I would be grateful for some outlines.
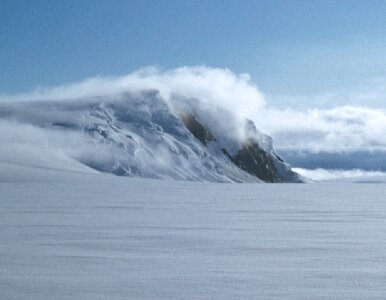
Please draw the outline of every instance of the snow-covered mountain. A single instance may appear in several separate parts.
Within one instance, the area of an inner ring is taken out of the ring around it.
[[[117,175],[219,182],[302,182],[302,178],[291,170],[274,152],[271,138],[259,132],[251,121],[239,117],[231,112],[206,104],[196,99],[186,98],[179,95],[171,95],[170,99],[164,99],[157,90],[144,90],[123,93],[116,95],[72,100],[7,103],[0,104],[0,160],[9,163],[28,164],[39,168],[63,169],[81,172],[95,172],[112,173]]]

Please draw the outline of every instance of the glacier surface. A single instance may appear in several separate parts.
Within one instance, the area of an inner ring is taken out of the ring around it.
[[[0,299],[278,299],[384,299],[386,295],[386,243],[385,239],[386,223],[386,186],[379,184],[245,184],[211,183],[133,178],[96,174],[85,170],[67,171],[4,163],[0,163],[0,287]]]

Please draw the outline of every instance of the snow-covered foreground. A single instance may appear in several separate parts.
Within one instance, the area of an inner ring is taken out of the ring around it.
[[[59,299],[184,299],[287,298],[297,299],[306,298],[373,299],[386,297],[386,221],[386,185],[377,184],[224,184],[180,182],[84,174],[61,173],[51,170],[48,176],[36,176],[42,170],[35,170],[35,176],[28,178],[18,178],[19,182],[5,182],[5,176],[0,184],[0,299]]]

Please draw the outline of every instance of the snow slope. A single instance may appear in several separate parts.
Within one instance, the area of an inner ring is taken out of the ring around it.
[[[0,182],[0,299],[293,299],[384,299],[386,294],[385,283],[386,269],[385,220],[386,216],[385,185],[353,184],[289,184],[281,185],[204,183],[132,178],[21,166],[17,171],[26,172],[31,177],[15,182]],[[1,171],[5,165],[0,163]]]
[[[197,100],[175,95],[165,100],[157,90],[133,91],[100,97],[55,101],[40,101],[12,103],[1,103],[0,108],[0,161],[22,165],[81,172],[93,172],[112,173],[117,175],[172,179],[220,182],[257,182],[261,181],[276,182],[294,182],[303,181],[302,177],[293,172],[274,152],[271,139],[257,130],[251,121],[239,118],[231,113],[203,103]],[[212,139],[207,141],[200,140],[200,136],[195,135],[197,127]],[[193,119],[195,127],[189,127]],[[189,119],[190,124],[186,124],[186,115]]]

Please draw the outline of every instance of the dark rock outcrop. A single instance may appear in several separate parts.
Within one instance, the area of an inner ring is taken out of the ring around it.
[[[282,181],[275,167],[274,162],[272,158],[268,153],[261,149],[257,143],[252,140],[247,140],[243,145],[242,149],[239,150],[235,156],[230,156],[224,148],[223,151],[230,159],[233,163],[241,169],[249,173],[266,182],[280,182]]]
[[[296,181],[296,174],[290,170],[285,170],[286,176],[282,175],[278,170],[276,166],[278,164],[284,164],[283,160],[275,154],[274,156],[270,153],[263,150],[255,140],[251,139],[247,139],[242,145],[242,147],[236,154],[232,155],[224,148],[221,149],[223,153],[234,165],[263,181],[272,183],[292,181]],[[196,138],[203,144],[207,146],[209,142],[216,141],[216,139],[209,129],[202,124],[195,115],[187,113],[179,113],[180,117],[186,127],[192,134]],[[252,123],[254,128],[253,122],[248,120],[249,123]],[[277,163],[274,162],[276,158]]]
[[[191,114],[184,113],[180,113],[180,115],[181,119],[186,127],[202,144],[207,145],[210,141],[214,141],[215,139],[211,132],[197,120],[195,116]]]

